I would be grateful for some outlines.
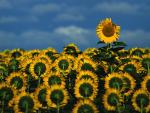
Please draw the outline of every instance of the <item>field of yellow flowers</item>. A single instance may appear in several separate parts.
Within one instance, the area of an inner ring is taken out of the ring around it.
[[[19,48],[11,50],[5,50],[0,52],[0,113],[150,113],[150,48],[136,48],[124,49],[127,45],[123,42],[117,42],[120,34],[120,27],[113,23],[110,18],[106,18],[100,22],[96,29],[97,36],[101,40],[97,43],[105,45],[98,48],[88,48],[82,51],[73,43],[66,45],[61,53],[57,52],[57,50],[53,48],[48,48],[41,50],[37,49],[33,50],[24,50]]]

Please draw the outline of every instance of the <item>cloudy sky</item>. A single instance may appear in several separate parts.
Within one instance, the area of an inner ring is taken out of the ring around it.
[[[99,39],[96,36],[95,30],[98,23],[103,19],[107,17],[110,17],[114,23],[121,26],[121,33],[119,41],[127,42],[128,48],[133,47],[150,47],[150,0],[90,0],[0,0],[0,50],[17,48],[32,49],[43,49],[49,47],[54,47],[60,52],[64,46],[72,42],[78,45],[81,50],[82,50],[88,47],[98,47],[97,43]]]

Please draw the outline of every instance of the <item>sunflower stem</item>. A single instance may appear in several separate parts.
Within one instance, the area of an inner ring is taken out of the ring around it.
[[[58,102],[57,107],[57,113],[61,112],[60,111],[60,106]]]
[[[144,112],[143,103],[143,98],[140,102],[141,108],[141,112],[139,113],[143,113]]]
[[[28,103],[25,103],[26,108],[25,109],[25,113],[28,113],[29,109]]]

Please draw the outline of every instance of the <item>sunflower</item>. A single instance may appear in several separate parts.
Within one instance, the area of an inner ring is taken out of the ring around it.
[[[88,79],[93,80],[94,83],[97,83],[98,81],[98,79],[97,75],[92,72],[87,70],[88,71],[84,71],[84,69],[82,72],[82,70],[78,73],[80,74],[77,74],[76,82],[81,80],[82,79]]]
[[[41,53],[37,56],[33,58],[36,59],[42,59],[46,61],[47,63],[51,64],[52,62],[52,60],[46,55],[42,53]]]
[[[15,58],[10,58],[9,60],[8,67],[10,71],[10,72],[19,71],[20,69],[20,60]]]
[[[61,77],[60,73],[56,72],[57,73],[52,72],[50,73],[48,73],[43,79],[45,87],[46,86],[51,86],[56,84],[60,85],[65,88],[65,81],[63,77]]]
[[[84,54],[85,54],[91,57],[97,54],[98,50],[97,48],[88,48],[84,50],[83,53]]]
[[[23,55],[24,55],[25,51],[19,48],[15,49],[13,49],[10,53],[12,58],[18,58]]]
[[[123,79],[122,77],[124,84],[123,89],[124,95],[128,96],[133,92],[136,85],[135,79],[129,74],[128,73],[124,73],[123,75]]]
[[[104,85],[105,89],[113,89],[122,90],[123,88],[123,83],[124,85],[122,78],[123,80],[123,74],[121,73],[110,73],[112,74],[107,74],[109,75],[105,77],[105,84]]]
[[[0,102],[4,101],[5,102],[7,103],[8,102],[12,99],[13,99],[13,98],[17,93],[17,91],[11,87],[9,86],[7,86],[9,85],[5,83],[1,83],[0,86]]]
[[[74,109],[73,107],[72,113],[99,113],[97,107],[96,106],[91,100],[87,99],[82,99],[84,100],[80,99],[77,103],[76,105],[75,103]]]
[[[106,19],[100,22],[96,29],[96,33],[99,39],[105,43],[111,43],[117,40],[118,39],[120,34],[119,35],[120,30],[120,26],[115,25],[117,24],[112,23],[112,22],[111,18],[106,18]]]
[[[82,63],[84,59],[88,59],[91,60],[90,56],[89,56],[85,54],[82,54],[78,55],[78,56],[75,61],[74,66],[74,68],[72,69],[77,70],[78,69],[78,65],[79,65],[81,61]]]
[[[42,52],[38,49],[33,49],[35,50],[31,50],[27,51],[27,53],[30,57],[30,55],[33,57],[37,56]]]
[[[131,56],[137,56],[142,57],[142,56],[144,53],[144,49],[143,48],[139,48],[135,47],[137,48],[131,48],[129,51]]]
[[[98,83],[94,83],[92,80],[88,79],[82,79],[78,81],[76,81],[74,89],[74,91],[76,98],[81,98],[88,99],[86,98],[93,100],[96,98],[98,90]]]
[[[140,73],[144,70],[140,62],[135,61],[131,61],[129,62],[128,62],[119,67],[120,70],[124,72],[126,72],[132,75],[137,75],[135,74]]]
[[[56,67],[56,70],[62,73],[67,74],[71,71],[74,65],[74,62],[75,58],[73,56],[69,55],[62,54],[58,59],[56,59],[54,63]]]
[[[13,89],[16,89],[20,91],[23,90],[25,90],[27,84],[26,79],[23,74],[22,72],[14,72],[10,74],[6,79],[6,83],[11,86],[15,88]]]
[[[36,89],[34,93],[36,98],[34,98],[38,100],[38,101],[42,106],[40,107],[45,108],[46,108],[47,104],[46,99],[46,95],[47,87],[43,85],[41,85],[37,88]]]
[[[59,55],[58,54],[57,50],[53,48],[48,48],[43,50],[42,49],[41,54],[43,54],[47,56],[53,61],[58,58]]]
[[[142,89],[143,89],[148,92],[150,93],[150,75],[148,75],[144,77],[144,79],[141,83],[141,85]]]
[[[80,72],[78,71],[84,70],[95,71],[97,67],[97,63],[95,62],[91,59],[83,59],[83,60],[79,62],[77,71]]]
[[[13,107],[14,108],[14,112],[17,113],[25,113],[23,112],[30,113],[35,112],[37,110],[41,107],[41,103],[40,105],[36,98],[35,97],[32,93],[28,94],[27,92],[22,92],[14,98],[12,98],[14,99],[10,101],[9,106]]]
[[[64,54],[68,54],[77,56],[80,52],[79,48],[77,47],[78,46],[73,43],[68,44],[65,48],[64,46],[63,53]]]
[[[132,104],[135,110],[140,112],[143,111],[147,112],[148,113],[150,110],[150,97],[148,93],[144,90],[143,89],[139,89],[135,91],[132,97]]]
[[[61,107],[65,106],[68,102],[69,98],[67,90],[62,87],[59,85],[53,85],[52,87],[47,89],[46,94],[46,98],[47,104],[48,106],[53,108],[57,108],[58,106]]]
[[[33,76],[37,79],[38,78],[43,77],[48,74],[48,73],[50,70],[49,64],[47,63],[48,62],[43,59],[34,59],[34,60],[30,65],[30,71],[32,75]]]
[[[117,110],[119,106],[120,106],[123,100],[121,96],[120,97],[120,92],[119,91],[114,89],[109,89],[111,90],[107,90],[103,96],[103,100],[104,108],[109,111],[113,111]]]

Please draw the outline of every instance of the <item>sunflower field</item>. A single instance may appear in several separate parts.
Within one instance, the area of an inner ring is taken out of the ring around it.
[[[68,44],[64,47],[62,52],[60,53],[55,49],[50,47],[42,50],[37,49],[33,50],[25,50],[18,48],[11,50],[4,50],[0,52],[0,113],[150,113],[150,48],[135,48],[125,49],[126,43],[118,41],[120,34],[120,26],[114,24],[110,18],[106,18],[100,22],[96,29],[96,33],[99,40],[98,44],[103,46],[96,48],[88,48],[82,51],[73,43]]]

